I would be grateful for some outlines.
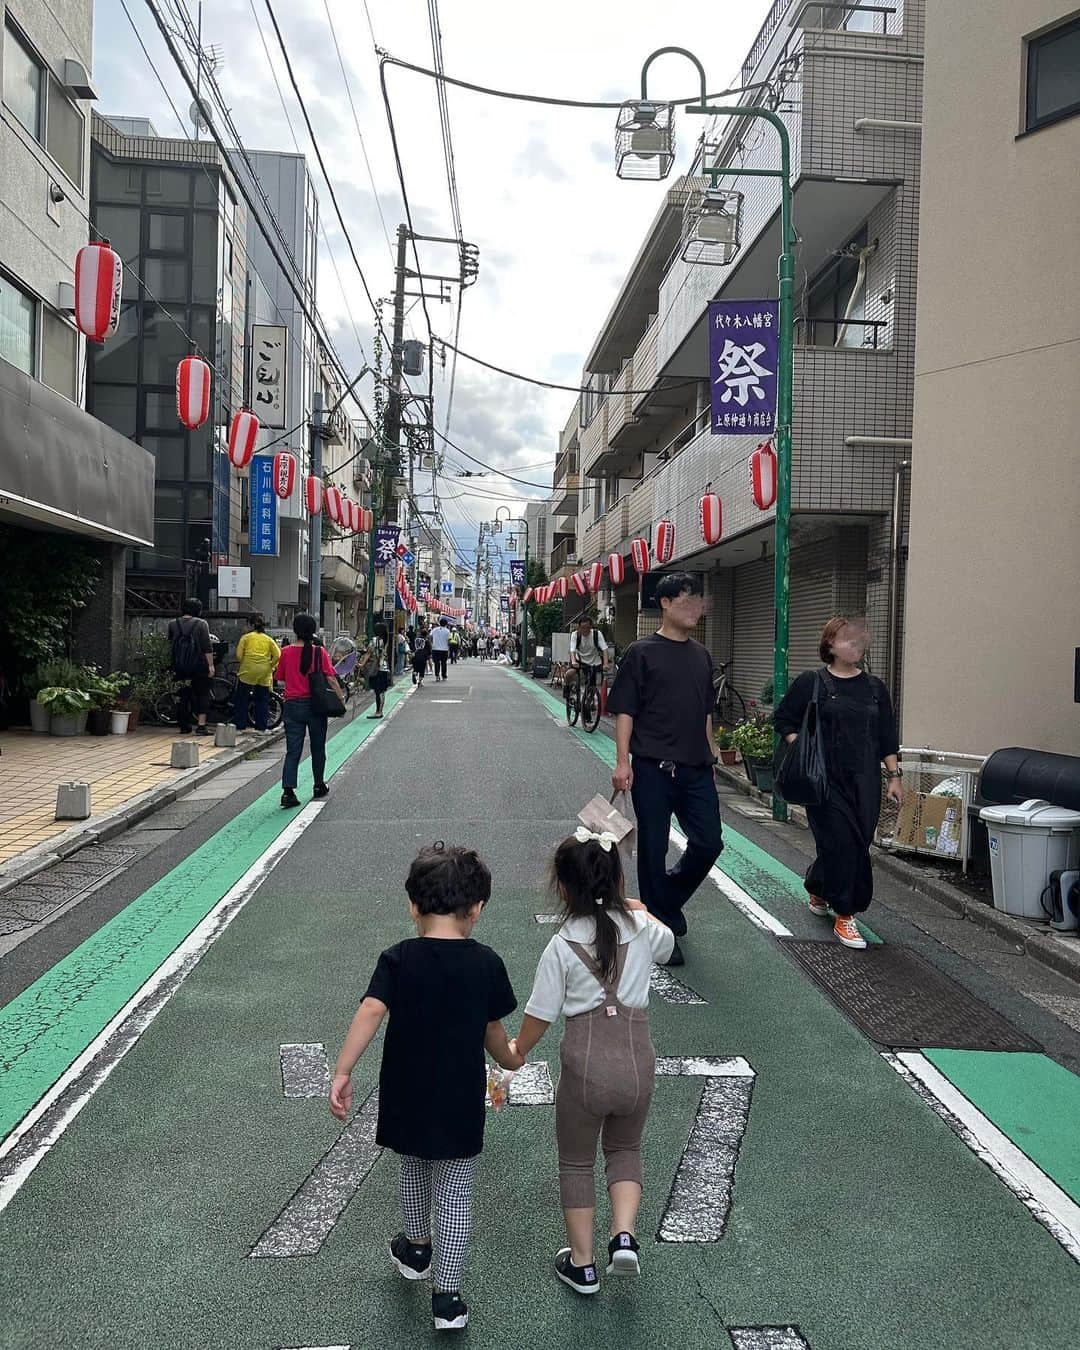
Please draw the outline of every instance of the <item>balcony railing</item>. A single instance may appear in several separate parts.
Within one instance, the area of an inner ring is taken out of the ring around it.
[[[606,528],[607,517],[603,516],[586,530],[581,538],[580,556],[584,559],[586,563],[590,563],[603,555],[605,550]]]
[[[633,387],[636,391],[651,390],[656,381],[657,373],[657,342],[659,325],[655,318],[641,339],[633,357],[632,363],[635,377]],[[648,394],[636,392],[631,398],[632,407],[637,407]]]
[[[632,416],[632,397],[628,391],[637,387],[634,382],[634,360],[629,358],[625,363],[607,398],[608,417],[607,428],[607,437],[609,444]]]
[[[580,437],[581,448],[580,453],[580,462],[582,474],[588,475],[592,466],[608,450],[607,419],[607,403],[606,399],[593,416],[588,427],[583,430]]]
[[[560,455],[572,449],[577,448],[578,442],[580,407],[580,398],[575,403],[573,411],[566,424],[560,434],[559,449]]]
[[[654,477],[650,476],[638,483],[630,494],[627,503],[628,512],[627,533],[632,537],[647,535],[653,521]]]
[[[566,451],[557,457],[553,474],[553,490],[557,490],[569,475],[576,475],[578,468],[578,457],[576,451]]]
[[[569,538],[564,540],[554,548],[551,555],[549,572],[552,576],[564,568],[573,566],[577,557],[577,544],[576,539]]]
[[[795,0],[775,0],[742,66],[741,73],[741,83],[745,86],[751,82],[758,63],[780,25],[786,12]]]
[[[883,343],[887,322],[878,320],[806,318],[796,319],[795,341],[797,345],[843,349],[867,349],[878,350]]]

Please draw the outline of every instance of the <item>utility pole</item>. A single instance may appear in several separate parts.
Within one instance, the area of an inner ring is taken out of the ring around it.
[[[309,608],[316,621],[317,627],[321,627],[321,567],[322,545],[322,513],[311,516],[309,543]],[[312,476],[321,484],[323,477],[323,441],[322,437],[323,397],[321,390],[315,390],[313,394],[313,408],[310,426],[310,456]]]

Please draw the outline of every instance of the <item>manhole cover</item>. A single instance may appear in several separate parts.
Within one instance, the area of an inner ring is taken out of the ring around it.
[[[36,874],[33,879],[36,885],[65,887],[72,886],[81,889],[110,874],[115,868],[113,864],[88,862],[84,864],[80,859],[55,864]]]
[[[138,849],[133,847],[112,845],[94,845],[80,850],[77,856],[79,862],[87,861],[96,864],[104,864],[111,870],[120,867],[134,859],[138,853]]]
[[[62,885],[52,886],[44,884],[38,885],[36,877],[34,881],[24,882],[3,893],[2,900],[35,901],[45,903],[51,908],[64,903],[82,890],[83,886]]]
[[[0,910],[0,937],[10,935],[32,926],[31,921],[22,918],[14,914],[9,914]]]
[[[37,922],[53,912],[73,896],[56,889],[51,900],[33,900],[14,893],[7,894],[4,898],[4,912],[10,912],[31,922]]]
[[[780,944],[830,998],[872,1041],[891,1048],[947,1048],[1001,1051],[1039,1051],[1040,1045],[1011,1026],[1006,1020],[910,949],[892,945],[875,946],[858,952],[836,943],[781,937]]]

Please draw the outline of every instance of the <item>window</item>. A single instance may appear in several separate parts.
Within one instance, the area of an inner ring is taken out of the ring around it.
[[[47,308],[42,307],[41,378],[43,383],[73,401],[77,401],[77,362],[78,346],[76,330]]]
[[[43,68],[11,25],[7,24],[4,31],[3,86],[3,101],[31,136],[40,141],[43,118]]]
[[[136,434],[136,386],[92,384],[92,412],[95,417],[122,435],[132,440]]]
[[[32,377],[35,373],[35,335],[36,301],[5,278],[0,275],[0,357]]]
[[[181,214],[167,214],[156,212],[149,212],[148,247],[150,251],[181,254],[185,253],[185,216]]]
[[[836,257],[812,282],[810,287],[805,340],[810,345],[855,348],[876,345],[877,327],[865,323],[866,269],[860,270],[859,253],[867,244],[867,231],[864,226],[838,253]]]
[[[1075,18],[1027,41],[1026,98],[1025,130],[1030,131],[1080,113],[1080,18]]]
[[[141,442],[144,448],[154,454],[156,465],[156,476],[158,480],[169,479],[183,481],[185,477],[184,452],[184,438],[182,434],[176,435],[144,435]],[[159,505],[156,509],[156,515],[162,519],[167,513]],[[159,495],[163,490],[158,488]]]
[[[83,158],[85,125],[83,116],[64,94],[58,82],[49,76],[49,99],[47,117],[46,149],[70,180],[81,188],[83,183]]]

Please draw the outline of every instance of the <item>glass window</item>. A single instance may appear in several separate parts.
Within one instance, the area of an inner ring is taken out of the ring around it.
[[[212,475],[211,466],[211,442],[212,426],[209,419],[201,428],[189,433],[188,478],[193,479],[210,479]]]
[[[3,101],[27,131],[37,140],[41,140],[43,68],[10,24],[4,29],[3,88]]]
[[[187,171],[158,168],[148,168],[146,174],[146,198],[159,202],[180,205],[189,205],[191,188],[191,176]]]
[[[43,383],[75,402],[77,391],[77,357],[78,347],[76,330],[48,309],[43,307],[42,317],[41,377]]]
[[[148,248],[152,251],[179,253],[185,253],[185,216],[180,214],[169,214],[150,212],[149,220]]]
[[[0,275],[0,357],[29,375],[35,375],[35,327],[36,301]],[[7,35],[10,39],[10,29]]]
[[[191,319],[188,330],[192,338],[198,346],[199,351],[206,359],[210,359],[212,335],[212,311],[194,306],[191,311]]]
[[[97,418],[125,437],[134,438],[136,434],[136,386],[94,384],[92,388],[92,414]]]
[[[166,391],[148,390],[144,392],[145,407],[144,416],[144,425],[151,430],[162,429],[172,433],[179,428],[175,389]]]
[[[115,162],[99,151],[94,157],[95,163],[96,195],[100,200],[137,202],[141,199],[142,169],[126,164]]]
[[[120,383],[135,383],[138,375],[138,307],[132,303],[122,306],[117,332],[103,346],[88,344],[94,381],[101,380]]]
[[[1027,103],[1026,130],[1032,130],[1080,112],[1080,18],[1076,18],[1028,41],[1027,58]]]
[[[183,511],[183,500],[184,488],[177,486],[165,486],[158,483],[155,488],[155,519],[161,521],[178,521],[182,519]]]
[[[217,244],[217,215],[197,211],[194,215],[192,258],[193,299],[198,303],[213,304],[217,301],[218,287]]]
[[[153,555],[149,555],[144,551],[141,556],[142,566],[149,566],[154,570],[174,570],[182,567],[183,555],[183,528],[180,523],[155,519],[154,532],[155,549]]]
[[[189,486],[188,491],[187,516],[189,522],[209,522],[212,518],[212,511],[211,486],[208,484],[204,486]]]
[[[147,304],[144,308],[143,371],[143,383],[168,385],[175,383],[177,363],[188,353],[189,343],[185,334],[182,330],[185,326],[185,311],[179,310],[174,313]]]
[[[159,301],[185,303],[188,295],[188,267],[186,259],[175,259],[147,258],[144,265],[142,274],[145,289],[149,297]]]
[[[161,479],[183,480],[185,476],[184,451],[184,438],[182,434],[174,435],[143,435],[142,445],[154,455],[156,464],[156,478]],[[156,513],[159,517],[165,514],[158,508]]]
[[[47,120],[46,149],[72,182],[82,189],[83,185],[83,157],[85,125],[83,116],[64,94],[58,82],[50,75],[49,82],[49,99]]]
[[[120,255],[124,268],[122,299],[136,299],[138,295],[137,275],[141,274],[140,259],[140,209],[134,206],[116,206],[102,205],[95,209],[95,226]]]
[[[194,199],[196,205],[216,207],[218,196],[218,186],[214,170],[209,168],[206,172],[200,171],[194,175]]]

